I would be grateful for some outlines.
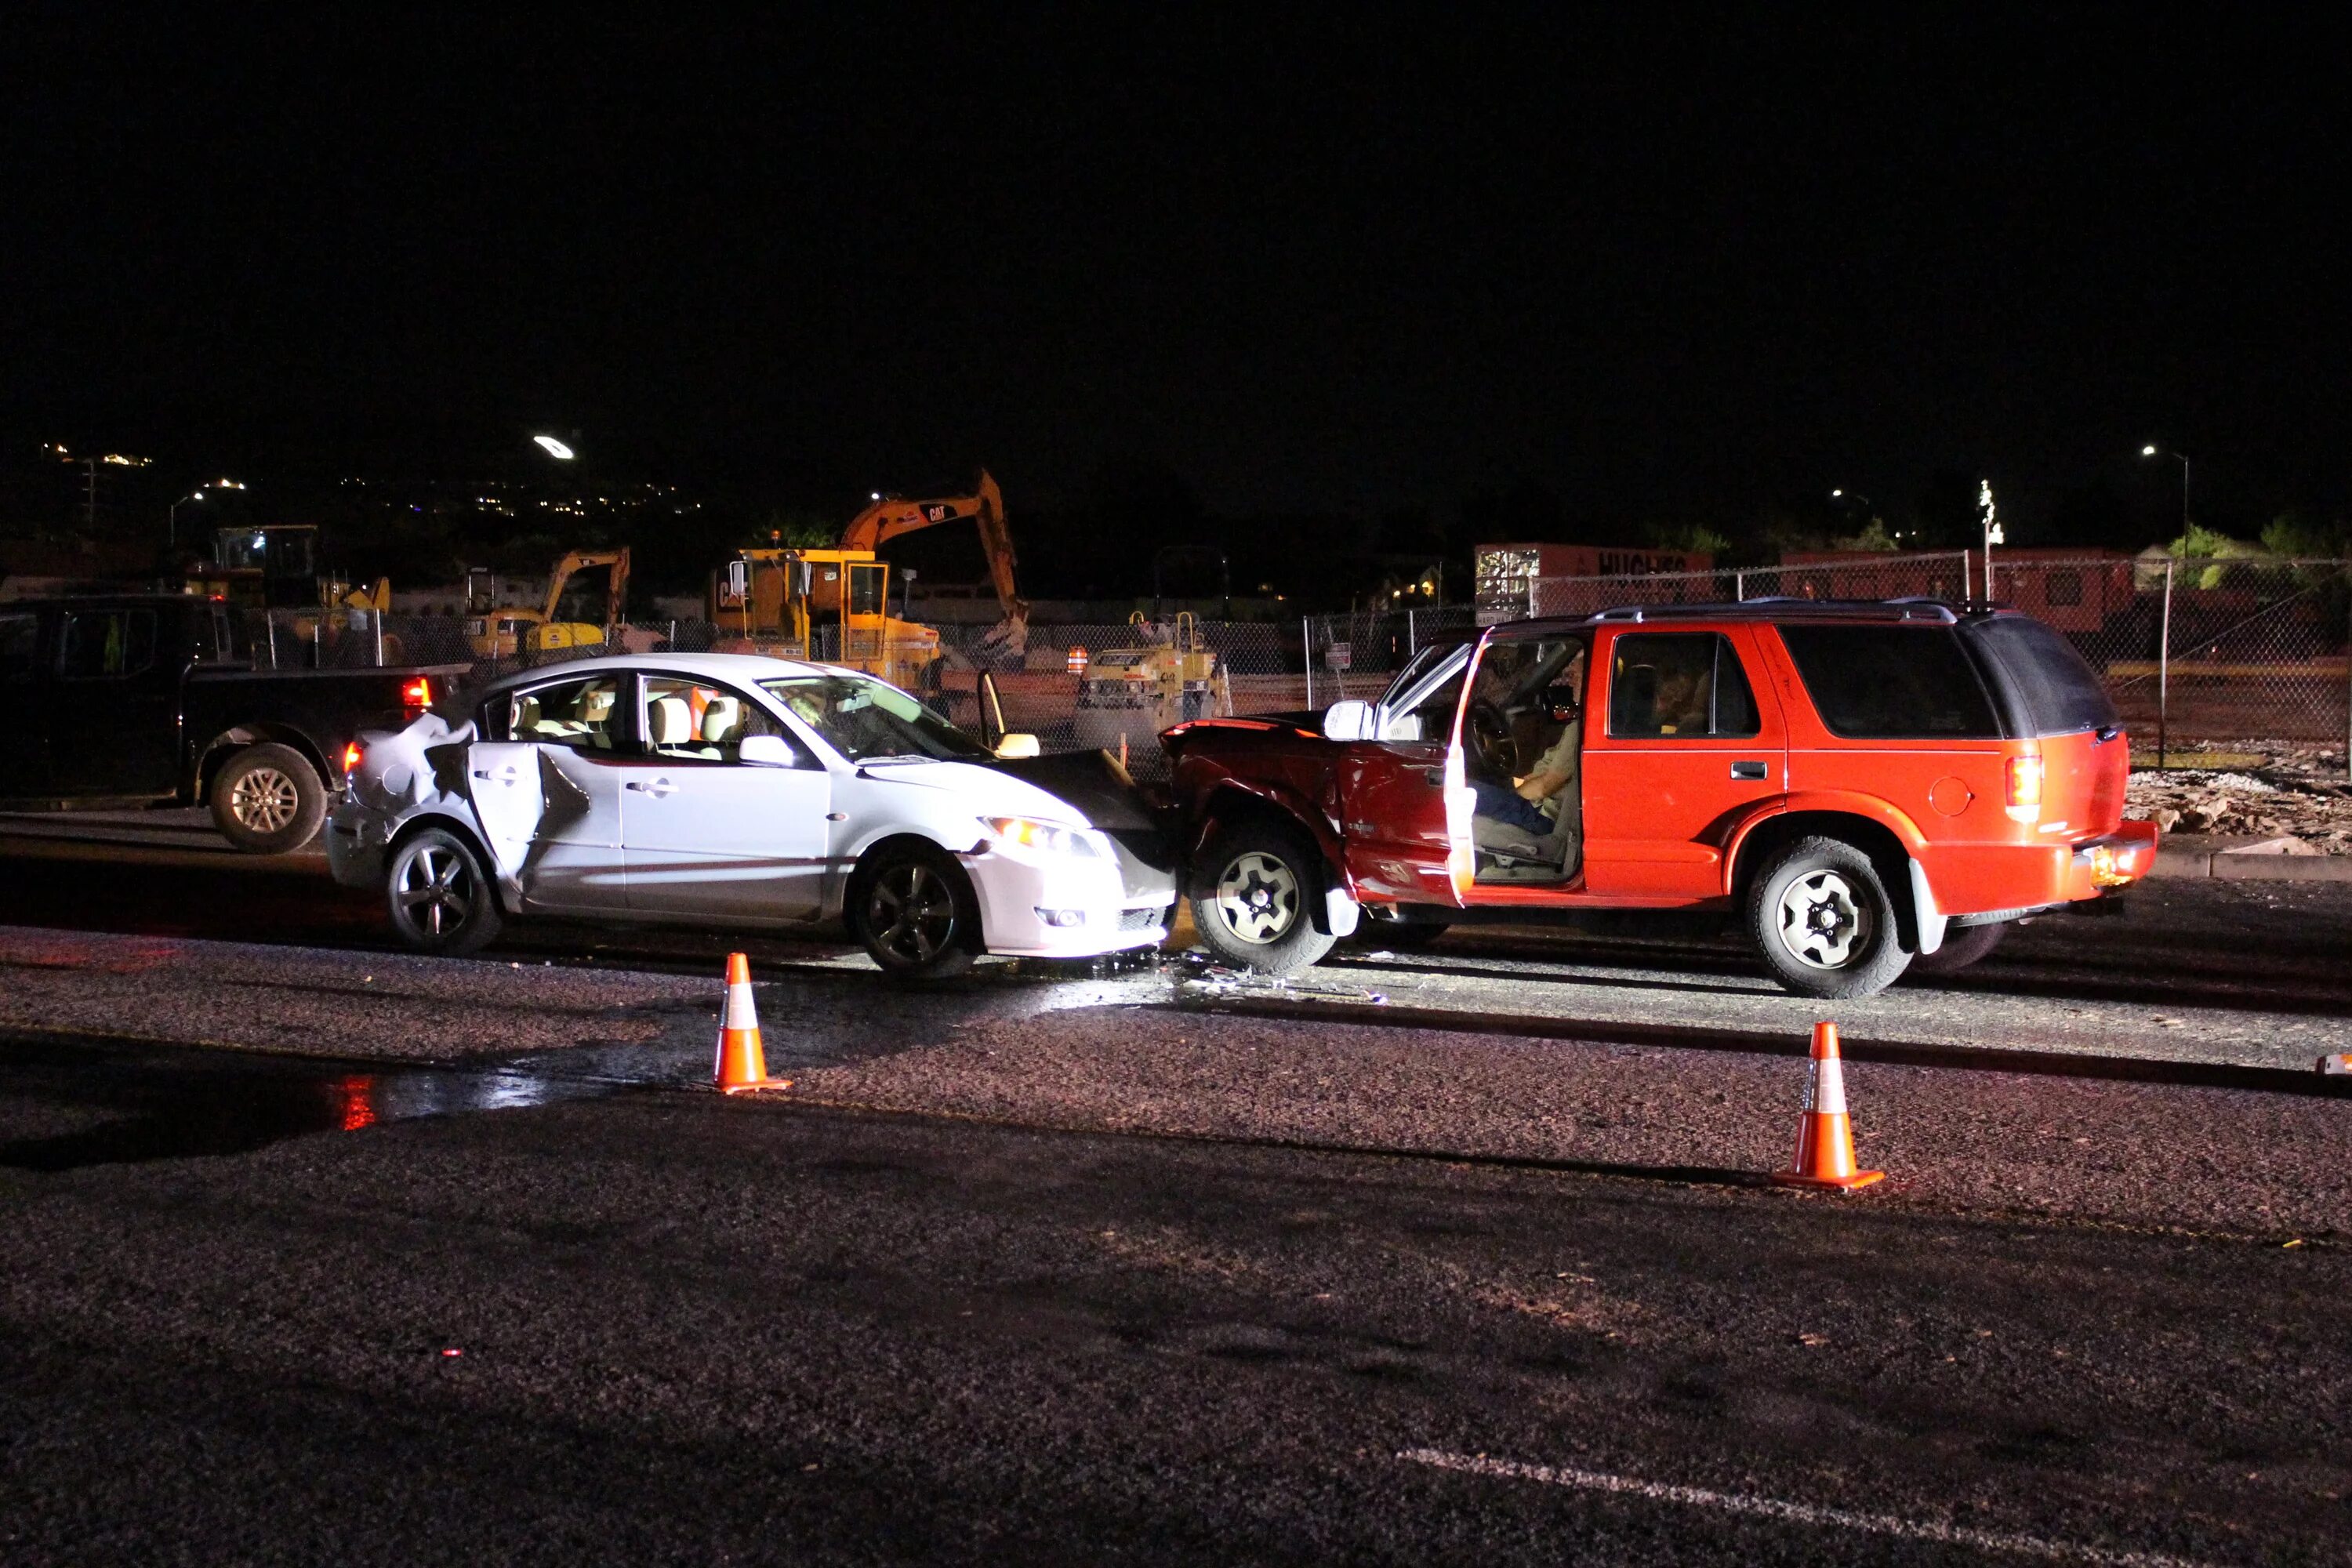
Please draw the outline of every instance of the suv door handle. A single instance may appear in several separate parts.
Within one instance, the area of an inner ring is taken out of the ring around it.
[[[1762,761],[1735,761],[1730,763],[1730,778],[1737,780],[1763,780],[1769,776],[1769,764]]]
[[[625,786],[629,790],[650,794],[658,798],[665,797],[677,792],[677,788],[666,776],[650,781],[629,781]]]
[[[1443,769],[1433,769],[1424,771],[1425,783],[1433,787],[1444,787],[1445,776]]]
[[[493,780],[511,785],[518,781],[519,775],[515,768],[509,766],[494,775],[490,770],[485,769],[473,770],[473,777],[482,780]]]

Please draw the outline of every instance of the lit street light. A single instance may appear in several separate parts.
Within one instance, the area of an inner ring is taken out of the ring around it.
[[[227,489],[243,490],[248,488],[243,483],[224,477],[201,486],[171,503],[168,512],[167,538],[169,549],[176,551],[176,514],[179,507],[193,501],[200,503],[205,500],[205,492],[214,489]]]
[[[539,435],[532,437],[533,441],[553,458],[559,460],[572,460],[575,455],[573,449],[562,440],[548,435]]]
[[[2181,482],[2181,513],[2183,534],[2187,534],[2190,527],[2189,508],[2189,458],[2177,451],[2152,443],[2143,446],[2141,456],[2145,458],[2164,455],[2174,458],[2180,464]]]

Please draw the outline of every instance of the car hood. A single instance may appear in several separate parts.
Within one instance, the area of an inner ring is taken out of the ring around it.
[[[973,763],[927,761],[877,761],[858,764],[860,775],[876,781],[951,793],[967,801],[976,813],[1034,816],[1047,820],[1093,826],[1095,821],[1083,805],[1031,783]]]

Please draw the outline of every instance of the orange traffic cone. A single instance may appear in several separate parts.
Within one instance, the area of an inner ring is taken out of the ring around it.
[[[757,1089],[789,1087],[789,1080],[772,1079],[768,1077],[745,953],[730,953],[727,972],[727,994],[714,1066],[714,1083],[723,1093],[733,1094]]]
[[[1884,1179],[1883,1171],[1857,1171],[1844,1096],[1837,1026],[1821,1021],[1813,1029],[1807,1097],[1793,1168],[1772,1175],[1777,1184],[1847,1192]]]

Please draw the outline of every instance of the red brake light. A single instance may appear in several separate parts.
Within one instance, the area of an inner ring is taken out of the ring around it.
[[[433,701],[433,694],[428,677],[419,676],[405,683],[402,689],[402,700],[404,707],[418,710],[430,708]]]
[[[2042,798],[2043,762],[2038,755],[2009,758],[2006,766],[2006,803],[2011,806],[2040,806]]]
[[[351,773],[360,766],[364,755],[364,749],[357,741],[348,742],[342,753],[341,769],[345,774]]]

